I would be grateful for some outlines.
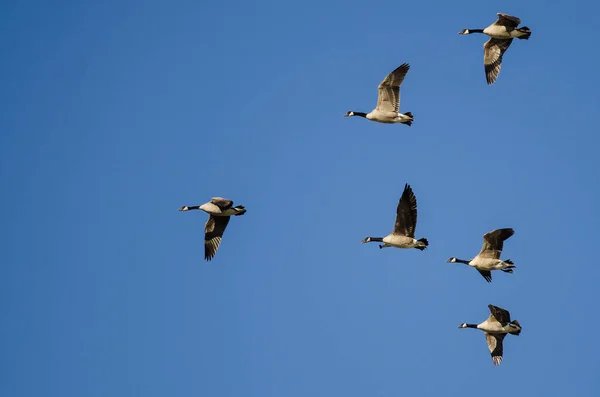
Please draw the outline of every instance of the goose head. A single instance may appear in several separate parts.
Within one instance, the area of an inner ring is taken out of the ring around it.
[[[181,206],[183,207],[179,208],[179,211],[188,211],[189,209],[189,207],[187,206]]]
[[[466,35],[472,33],[468,30],[470,29],[464,29],[459,32],[457,33],[460,34]]]
[[[355,116],[355,113],[352,111],[348,111],[345,115],[344,113],[344,117],[348,117]]]
[[[457,262],[457,258],[456,257],[452,257],[447,260],[445,261],[448,263],[455,263]]]

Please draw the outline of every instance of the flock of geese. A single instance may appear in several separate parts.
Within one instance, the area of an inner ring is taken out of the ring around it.
[[[503,55],[515,38],[528,40],[532,31],[526,27],[519,28],[520,19],[506,14],[497,13],[499,19],[485,29],[463,29],[459,34],[483,33],[491,38],[484,44],[484,66],[487,83],[491,85],[497,80],[501,67]],[[409,184],[405,184],[404,190],[398,202],[394,227],[392,232],[384,237],[366,237],[361,243],[380,242],[379,248],[393,247],[407,249],[413,248],[423,251],[430,245],[426,238],[415,239],[417,220],[417,202],[415,194]],[[378,100],[376,108],[368,113],[349,110],[344,116],[359,116],[375,122],[391,124],[399,123],[411,126],[414,118],[411,112],[399,113],[400,97],[400,87],[410,67],[408,63],[403,63],[386,77],[378,86]],[[514,234],[513,228],[502,228],[483,234],[483,245],[480,251],[474,258],[467,260],[452,257],[445,262],[452,263],[463,263],[477,270],[488,283],[492,281],[491,272],[497,269],[510,274],[516,266],[510,259],[500,259],[504,242]],[[210,214],[205,226],[205,260],[209,261],[213,259],[220,245],[223,235],[231,216],[241,216],[247,212],[243,205],[233,206],[233,201],[222,197],[213,197],[210,202],[197,206],[182,206],[179,211],[200,210]],[[490,315],[486,320],[478,324],[463,323],[458,328],[475,328],[483,331],[495,366],[502,362],[504,337],[508,334],[519,335],[522,328],[517,320],[511,320],[508,310],[489,304]]]

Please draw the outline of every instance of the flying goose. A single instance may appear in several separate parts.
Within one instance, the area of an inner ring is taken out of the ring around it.
[[[378,99],[377,106],[374,110],[367,114],[362,112],[349,111],[343,116],[360,116],[376,122],[392,124],[399,123],[411,125],[414,119],[411,112],[407,112],[403,114],[399,113],[400,97],[400,87],[410,67],[406,62],[397,68],[386,77],[378,86]]]
[[[202,210],[211,215],[205,225],[205,260],[209,261],[213,259],[218,249],[222,239],[223,234],[232,215],[239,216],[246,213],[246,209],[240,205],[233,208],[233,201],[220,197],[213,197],[211,201],[199,206],[183,206],[178,211],[198,210]]]
[[[405,188],[397,206],[397,211],[396,220],[393,232],[384,238],[374,237],[368,237],[362,240],[361,243],[373,242],[383,242],[384,244],[378,246],[381,248],[391,247],[402,248],[415,248],[423,251],[428,245],[428,239],[424,238],[417,240],[414,237],[417,221],[417,201],[411,187],[405,183]]]
[[[484,241],[481,250],[477,256],[470,260],[462,260],[455,257],[450,258],[445,262],[454,263],[463,263],[476,268],[486,281],[492,282],[491,270],[501,270],[508,273],[513,273],[512,269],[516,267],[510,259],[504,260],[500,260],[500,255],[503,248],[503,242],[514,234],[513,228],[504,228],[491,231],[483,235]]]
[[[521,332],[522,328],[517,320],[511,321],[510,318],[510,313],[506,310],[489,304],[488,307],[491,313],[487,320],[479,324],[470,324],[464,323],[459,326],[459,328],[475,328],[484,331],[489,350],[491,354],[492,359],[495,366],[499,365],[502,361],[503,357],[503,338],[509,333],[518,336]]]
[[[484,64],[487,83],[490,85],[495,82],[500,72],[503,55],[511,44],[514,38],[523,39],[528,40],[531,34],[531,30],[527,27],[516,27],[521,23],[519,18],[501,13],[497,13],[499,19],[485,29],[463,29],[459,34],[483,33],[491,37],[484,45]]]

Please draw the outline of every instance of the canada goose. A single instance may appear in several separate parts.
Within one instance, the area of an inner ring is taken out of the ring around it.
[[[527,27],[517,27],[520,23],[520,19],[516,17],[500,13],[497,13],[499,19],[485,29],[464,29],[458,34],[465,34],[480,33],[485,34],[491,37],[484,45],[484,64],[487,83],[491,85],[495,82],[500,72],[503,55],[511,44],[514,38],[528,40],[531,34],[531,30]]]
[[[403,114],[399,113],[400,97],[400,87],[410,67],[406,62],[397,68],[386,77],[378,86],[378,99],[377,106],[374,110],[367,114],[362,112],[349,111],[343,116],[360,116],[376,122],[392,124],[399,123],[411,125],[414,119],[411,112],[407,112]]]
[[[397,206],[397,211],[396,220],[393,232],[384,238],[374,237],[368,237],[362,240],[361,243],[373,242],[383,242],[384,244],[378,246],[381,248],[389,247],[404,248],[415,248],[422,251],[429,245],[428,240],[424,238],[417,240],[414,237],[417,221],[417,203],[416,198],[410,186],[405,183],[405,188]]]
[[[183,206],[178,211],[198,210],[202,210],[211,215],[205,225],[205,260],[210,261],[215,255],[221,242],[223,234],[232,215],[239,216],[246,213],[246,209],[240,205],[233,208],[233,201],[220,197],[213,197],[211,201],[199,206]]]
[[[510,313],[506,310],[489,304],[488,307],[491,313],[487,320],[479,324],[470,324],[464,323],[459,326],[459,328],[475,328],[484,331],[489,350],[491,354],[492,359],[495,366],[499,365],[502,361],[503,357],[503,338],[509,333],[518,336],[521,332],[522,328],[517,320],[511,321],[510,318]]]
[[[500,255],[503,248],[503,242],[514,234],[513,228],[504,228],[491,231],[483,235],[484,240],[482,248],[478,255],[474,258],[470,260],[462,260],[455,257],[450,258],[445,262],[454,263],[464,263],[477,269],[487,282],[492,282],[491,270],[501,270],[508,273],[513,273],[512,269],[516,267],[511,260],[500,260]]]

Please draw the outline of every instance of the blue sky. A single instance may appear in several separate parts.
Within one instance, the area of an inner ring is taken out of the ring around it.
[[[463,395],[489,388],[487,396],[560,394],[595,395],[600,384],[596,340],[599,267],[592,248],[598,243],[598,85],[595,25],[600,6],[593,2],[504,1],[501,6],[476,1],[399,3],[395,2],[165,2],[151,1],[25,1],[2,5],[0,15],[0,104],[1,261],[0,396],[217,396],[221,397]],[[516,41],[507,52],[497,84],[487,87],[482,64],[484,35],[458,36],[462,28],[482,28],[495,21],[496,11],[516,15],[533,31],[530,41]],[[418,198],[418,235],[431,241],[427,251],[388,249],[359,244],[365,236],[387,235],[393,227],[396,204],[405,183],[411,184]],[[347,110],[370,111],[375,106],[377,83],[403,61],[412,64],[402,88],[401,110],[414,113],[414,126],[380,124],[342,116]],[[225,196],[247,207],[248,214],[231,220],[216,258],[210,263],[203,261],[203,213],[178,213],[179,206],[203,204],[213,196]],[[485,231],[512,226],[517,233],[506,242],[503,257],[515,260],[515,274],[495,273],[491,285],[467,266],[445,263],[450,256],[470,258],[479,251]],[[490,303],[507,309],[524,327],[520,337],[506,337],[503,364],[494,369],[482,332],[457,329],[459,323],[484,321]]]

